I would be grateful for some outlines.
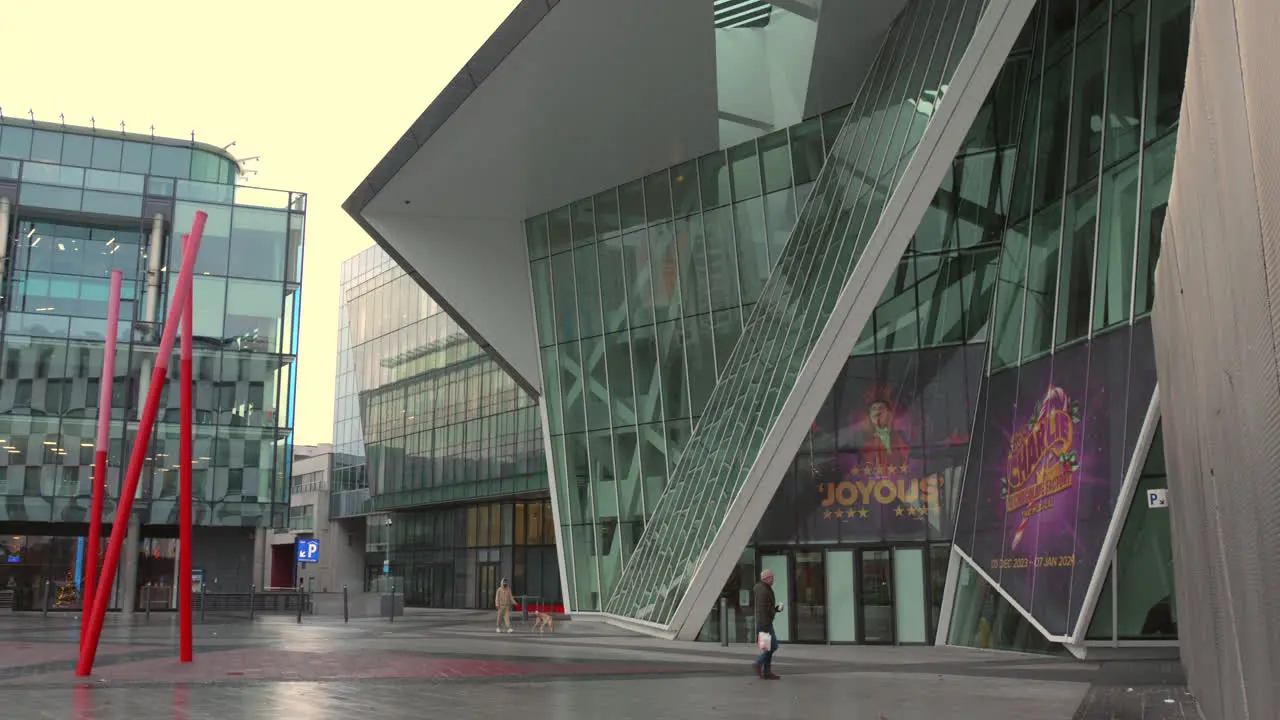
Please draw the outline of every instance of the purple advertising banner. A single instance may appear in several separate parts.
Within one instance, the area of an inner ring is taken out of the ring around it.
[[[1146,325],[1111,331],[1015,369],[1002,371],[989,379],[979,423],[982,439],[974,445],[963,493],[963,508],[957,529],[957,545],[1052,635],[1069,635],[1073,629],[1101,551],[1136,433],[1125,427],[1135,413],[1125,411],[1130,404],[1148,405],[1155,377],[1134,377],[1130,354],[1132,333],[1150,332]]]
[[[757,534],[757,542],[774,543],[950,539],[984,355],[981,345],[851,358],[815,422],[810,437],[767,512]]]

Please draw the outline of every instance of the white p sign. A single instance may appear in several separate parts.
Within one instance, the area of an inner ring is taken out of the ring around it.
[[[1147,492],[1147,500],[1149,508],[1168,508],[1168,489],[1152,489]]]

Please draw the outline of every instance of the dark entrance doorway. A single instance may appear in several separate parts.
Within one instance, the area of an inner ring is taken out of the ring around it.
[[[499,565],[495,563],[478,563],[477,568],[477,607],[483,609],[496,609],[494,601],[499,579]]]
[[[865,644],[892,644],[896,641],[893,578],[893,556],[891,547],[859,548],[857,559],[857,588],[859,641]]]

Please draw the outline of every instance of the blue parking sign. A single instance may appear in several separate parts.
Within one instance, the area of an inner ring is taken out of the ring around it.
[[[300,538],[296,541],[297,557],[298,563],[318,563],[320,558],[320,543],[318,539]]]

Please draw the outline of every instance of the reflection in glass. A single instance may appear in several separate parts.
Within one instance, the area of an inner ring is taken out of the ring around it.
[[[826,577],[823,552],[818,552],[796,552],[794,557],[795,579],[794,599],[795,609],[793,616],[796,630],[794,640],[798,642],[827,642],[826,628],[828,611],[827,605]]]
[[[1098,213],[1098,183],[1093,182],[1072,193],[1067,200],[1067,211],[1064,221],[1061,257],[1062,266],[1056,325],[1056,344],[1060,346],[1088,336],[1090,326],[1089,316],[1092,299],[1092,282]]]
[[[952,645],[1033,653],[1060,654],[1064,651],[1060,645],[1050,642],[992,587],[968,562],[961,561],[948,642]]]
[[[285,212],[253,208],[237,207],[232,214],[229,275],[264,280],[284,280],[289,217]],[[204,255],[202,246],[200,257]]]
[[[1172,555],[1170,516],[1167,508],[1151,508],[1145,500],[1148,491],[1168,488],[1165,470],[1162,429],[1158,427],[1151,443],[1132,502],[1124,522],[1112,567],[1108,573],[1086,637],[1098,640],[1177,640],[1177,616]],[[1112,622],[1113,611],[1118,622],[1113,634]],[[1118,580],[1120,590],[1118,599],[1114,591]]]
[[[1095,331],[1127,322],[1130,314],[1132,273],[1136,234],[1136,215],[1131,211],[1136,207],[1139,195],[1138,157],[1134,155],[1116,167],[1107,171],[1103,178],[1095,287],[1093,327]]]
[[[602,333],[601,296],[597,263],[596,246],[588,245],[579,248],[573,252],[573,263],[576,280],[576,301],[581,338],[592,337]]]
[[[1178,122],[1186,73],[1190,33],[1191,0],[1152,0],[1149,30],[1150,43],[1147,99],[1146,140],[1153,140],[1172,130]]]
[[[1031,226],[1030,254],[1027,273],[1022,355],[1024,362],[1052,350],[1055,306],[1057,298],[1058,260],[1061,238],[1062,206],[1058,203],[1054,203],[1036,215]]]
[[[552,211],[548,215],[548,232],[550,253],[554,255],[566,251],[572,247],[572,228],[570,208],[565,206]]]
[[[894,608],[893,563],[890,549],[861,550],[858,554],[858,586],[857,593],[860,609],[860,627],[862,631],[862,642],[868,644],[891,644],[895,641],[894,626]]]

